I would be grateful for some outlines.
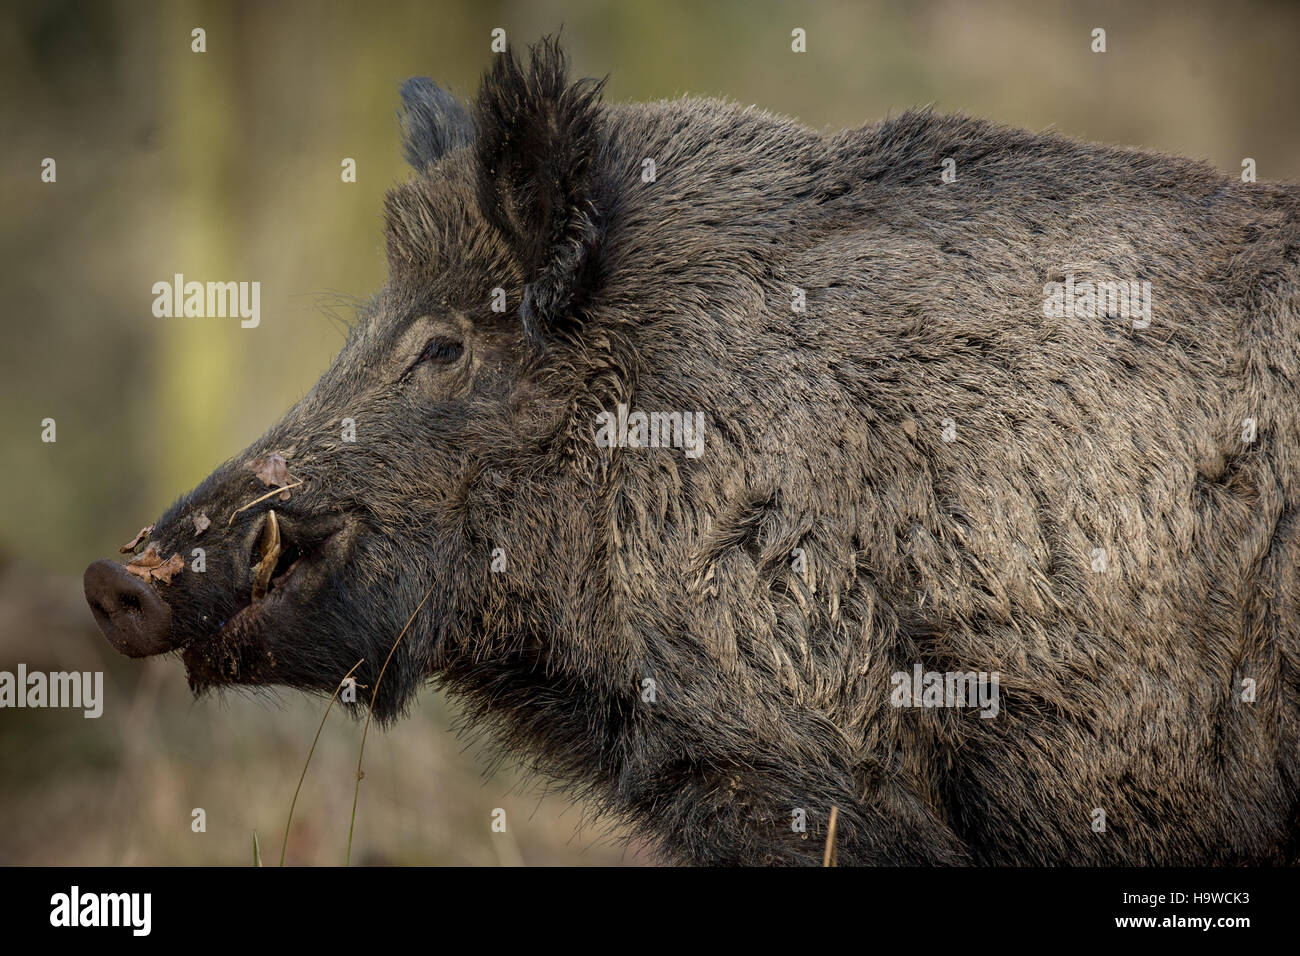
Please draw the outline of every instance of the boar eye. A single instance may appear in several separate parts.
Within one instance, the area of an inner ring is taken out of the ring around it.
[[[428,342],[418,358],[415,364],[428,363],[445,365],[456,361],[463,353],[463,343],[448,339],[435,338]]]

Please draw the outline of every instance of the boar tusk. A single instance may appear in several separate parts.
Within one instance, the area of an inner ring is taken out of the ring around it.
[[[272,575],[280,554],[281,548],[278,519],[274,510],[270,510],[263,525],[259,543],[260,562],[253,568],[252,601],[257,602],[264,598],[269,588]]]

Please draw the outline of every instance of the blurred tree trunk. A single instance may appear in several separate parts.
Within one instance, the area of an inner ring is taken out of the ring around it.
[[[180,271],[187,281],[253,281],[260,277],[242,274],[236,196],[243,195],[236,178],[241,164],[238,151],[249,147],[237,133],[236,96],[235,18],[228,6],[187,1],[167,5],[168,28],[163,31],[164,65],[160,73],[170,85],[163,98],[167,211],[161,218],[171,237],[170,250],[159,264],[159,280],[171,280]],[[232,451],[229,444],[235,407],[235,335],[258,335],[258,330],[242,329],[237,318],[176,318],[158,318],[155,424],[159,453],[151,473],[157,498],[168,500],[197,482]],[[207,53],[192,52],[192,29],[205,28]]]

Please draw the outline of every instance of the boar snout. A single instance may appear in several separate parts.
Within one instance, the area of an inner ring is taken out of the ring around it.
[[[171,647],[171,610],[150,584],[127,572],[124,567],[110,560],[101,559],[93,562],[86,569],[83,580],[85,595],[100,630],[117,651],[131,657],[144,657],[164,652]]]

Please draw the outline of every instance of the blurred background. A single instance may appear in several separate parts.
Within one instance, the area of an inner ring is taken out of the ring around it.
[[[385,189],[406,176],[396,133],[397,86],[420,73],[472,98],[496,27],[518,46],[561,28],[577,74],[608,76],[607,100],[719,95],[784,113],[831,132],[921,104],[978,114],[1010,125],[1204,158],[1233,177],[1251,156],[1262,179],[1300,179],[1300,5],[1289,3],[836,2],[516,0],[312,2],[0,2],[2,161],[0,415],[0,669],[105,671],[104,716],[93,721],[71,710],[0,710],[0,864],[251,864],[254,831],[270,864],[278,858],[286,815],[325,702],[285,693],[191,700],[179,661],[126,662],[100,640],[81,595],[81,572],[90,559],[109,555],[218,463],[248,444],[307,390],[341,344],[356,304],[384,283],[380,206]],[[353,863],[511,865],[652,863],[651,849],[562,795],[550,792],[454,731],[456,704],[428,690],[409,720],[368,740]],[[361,728],[337,712],[325,728],[295,814],[287,860],[298,865],[343,862]],[[180,272],[193,279],[261,282],[261,327],[244,330],[235,319],[155,319],[151,286]],[[507,835],[489,831],[495,807],[507,810]],[[806,30],[807,53],[791,53],[791,30]],[[343,158],[356,160],[357,182],[340,180]],[[191,811],[206,810],[206,833],[191,832]],[[44,418],[56,419],[57,442],[40,440]],[[1106,53],[1092,53],[1092,30],[1106,30]],[[206,53],[191,52],[194,28],[206,30]],[[56,160],[56,182],[41,182],[44,158]]]

